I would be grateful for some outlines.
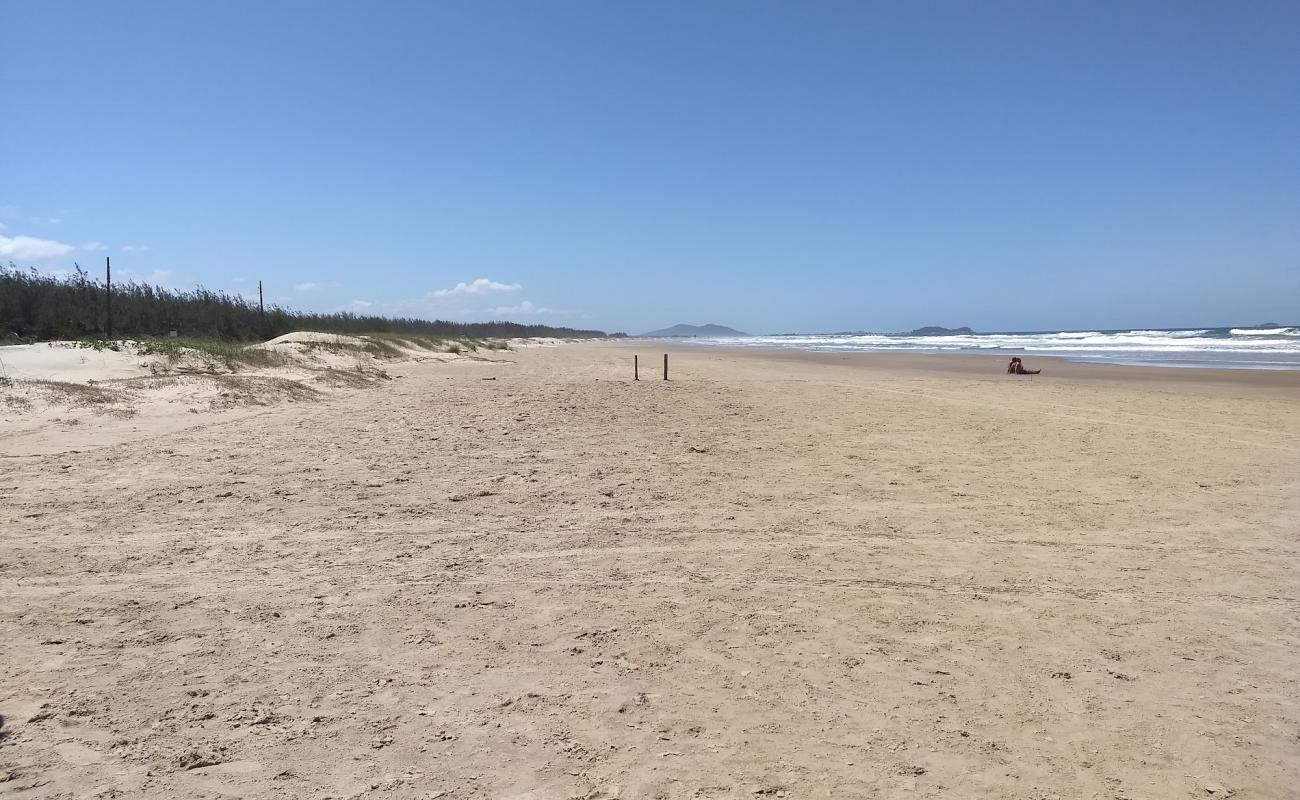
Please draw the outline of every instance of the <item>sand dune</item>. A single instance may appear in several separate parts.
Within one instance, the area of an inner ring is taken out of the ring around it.
[[[0,438],[0,634],[6,644],[0,683],[0,786],[8,797],[663,797],[1286,798],[1300,782],[1297,653],[1300,400],[1294,386],[1226,376],[1053,365],[1035,381],[1000,375],[1000,359],[821,358],[687,348],[672,350],[674,380],[629,381],[632,352],[654,364],[659,344],[524,348],[470,369],[432,362],[398,364],[383,386],[216,418],[198,427],[91,447],[66,436],[57,455],[18,455]]]
[[[465,343],[400,337],[361,337],[311,332],[293,332],[260,344],[203,350],[177,344],[127,341],[114,343],[56,342],[0,347],[0,438],[10,454],[57,452],[66,446],[98,445],[209,424],[269,406],[318,400],[338,390],[353,390],[390,380],[389,367],[408,362],[472,365],[495,360],[497,351],[472,352]],[[539,340],[514,341],[516,349],[539,345]]]

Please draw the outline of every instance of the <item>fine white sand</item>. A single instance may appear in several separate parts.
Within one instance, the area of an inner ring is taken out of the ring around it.
[[[84,382],[88,380],[106,380],[137,377],[150,374],[148,359],[141,358],[128,349],[111,350],[82,347],[73,342],[51,342],[0,347],[0,376],[15,380],[43,380]]]
[[[11,797],[611,798],[896,797],[967,798],[1287,798],[1300,783],[1299,644],[1300,395],[1293,378],[1046,364],[1035,380],[1001,375],[1001,359],[853,356],[673,349],[671,382],[658,381],[659,343],[522,348],[474,365],[415,361],[392,367],[393,379],[229,415],[204,410],[186,430],[153,429],[148,418],[95,443],[106,417],[46,430],[46,455],[27,455],[30,436],[0,439],[0,715],[0,792]],[[631,354],[641,354],[644,381],[631,382]]]
[[[158,353],[158,348],[128,341],[97,349],[81,342],[57,342],[0,347],[0,441],[10,455],[59,452],[68,447],[95,446],[223,421],[264,407],[319,400],[339,390],[349,390],[390,379],[388,368],[401,363],[427,363],[473,365],[495,361],[500,351],[449,351],[454,343],[423,345],[391,337],[374,342],[365,338],[312,332],[294,332],[244,349],[269,352],[268,364],[234,363],[218,354],[183,348]],[[515,340],[513,347],[537,346],[537,340]]]

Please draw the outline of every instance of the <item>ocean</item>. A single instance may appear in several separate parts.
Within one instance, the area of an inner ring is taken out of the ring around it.
[[[1218,368],[1300,370],[1300,327],[1224,328],[982,333],[962,335],[921,336],[902,334],[793,334],[681,340],[706,345],[791,348],[820,351],[854,351],[994,354],[1061,357],[1072,361],[1166,367],[1213,367]]]

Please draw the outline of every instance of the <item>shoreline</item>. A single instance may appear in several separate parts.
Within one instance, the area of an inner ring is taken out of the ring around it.
[[[1028,380],[1031,376],[1014,376],[1004,373],[1008,356],[967,353],[943,353],[862,351],[836,352],[787,348],[672,343],[661,340],[644,340],[640,342],[612,342],[607,345],[635,351],[639,345],[653,345],[656,352],[705,353],[715,356],[729,356],[741,360],[759,359],[789,361],[894,373],[900,371],[924,375],[1007,380]],[[1028,366],[1046,369],[1032,380],[1108,381],[1149,385],[1153,388],[1177,386],[1192,389],[1219,389],[1234,387],[1255,390],[1275,390],[1291,397],[1300,387],[1300,370],[1147,366],[1073,361],[1061,356],[1026,356]]]
[[[819,352],[869,352],[908,354],[1016,356],[1032,359],[1051,357],[1082,363],[1178,368],[1276,370],[1300,371],[1300,326],[1267,326],[1254,328],[1220,327],[1178,329],[1118,329],[1065,331],[977,332],[966,329],[924,329],[907,333],[726,334],[718,333],[678,336],[637,336],[637,341],[672,340],[684,343],[745,348],[789,349]]]

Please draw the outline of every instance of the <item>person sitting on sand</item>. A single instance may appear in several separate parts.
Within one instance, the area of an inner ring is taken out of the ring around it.
[[[1020,357],[1013,357],[1008,366],[1008,374],[1027,375],[1035,375],[1041,373],[1041,369],[1035,370],[1029,370],[1025,368]]]

